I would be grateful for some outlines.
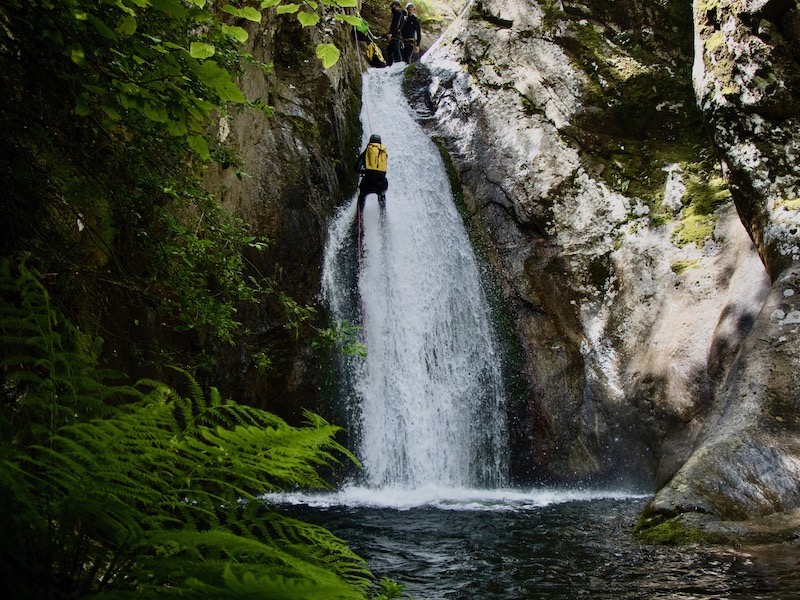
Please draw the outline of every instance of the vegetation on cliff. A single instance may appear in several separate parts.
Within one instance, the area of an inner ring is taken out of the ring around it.
[[[3,582],[14,598],[155,593],[220,597],[258,593],[270,597],[365,597],[370,576],[363,562],[327,531],[278,516],[255,498],[266,490],[325,485],[317,470],[348,454],[334,439],[337,429],[311,414],[307,427],[292,428],[272,414],[225,401],[213,389],[204,394],[191,376],[186,394],[147,378],[134,386],[107,368],[109,364],[156,378],[198,366],[207,339],[225,344],[247,336],[238,317],[243,305],[257,306],[268,297],[284,306],[289,328],[308,321],[311,309],[296,304],[253,267],[250,259],[268,246],[206,189],[203,177],[212,164],[246,177],[236,153],[212,134],[219,116],[249,109],[271,115],[271,107],[261,99],[247,99],[236,82],[246,65],[271,70],[244,50],[248,23],[260,21],[264,10],[290,14],[306,27],[317,23],[321,6],[311,2],[303,9],[290,3],[193,0],[8,0],[0,9],[0,63],[3,85],[0,101],[0,174],[3,184],[1,313],[0,496],[3,500]],[[115,365],[113,348],[169,338],[171,342],[145,354],[137,364]],[[328,66],[339,52],[321,43],[316,54]],[[113,338],[111,353],[101,354],[102,337]],[[334,6],[353,6],[356,0],[335,0]]]

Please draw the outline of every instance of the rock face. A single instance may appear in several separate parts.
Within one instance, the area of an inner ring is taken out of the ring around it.
[[[765,539],[791,539],[796,536],[800,503],[800,414],[798,410],[800,347],[798,332],[800,325],[800,268],[796,266],[784,270],[775,283],[749,335],[743,344],[728,378],[706,423],[695,451],[673,479],[657,493],[644,512],[645,522],[650,528],[663,527],[668,520],[684,529],[698,530],[712,537],[747,539],[758,533],[765,518],[774,522],[774,532]],[[743,521],[732,531],[720,531],[718,521]]]
[[[800,15],[797,2],[764,0],[739,2],[696,2],[694,10],[696,36],[695,83],[699,101],[724,168],[739,213],[774,283],[769,295],[719,394],[694,453],[672,481],[659,491],[645,512],[648,525],[663,526],[665,520],[715,536],[759,539],[763,520],[770,519],[773,538],[797,532],[797,509],[800,505],[800,401],[800,305],[797,300],[800,268],[800,219],[798,150],[800,146]],[[748,521],[748,525],[719,531],[719,520]]]
[[[359,118],[361,81],[349,28],[324,20],[315,28],[302,28],[291,15],[250,25],[250,52],[261,61],[274,64],[273,74],[252,67],[240,83],[248,99],[261,99],[275,110],[272,115],[250,111],[229,116],[219,123],[218,137],[241,155],[245,177],[238,179],[230,169],[211,174],[209,180],[228,207],[251,224],[255,232],[272,240],[269,250],[248,257],[257,274],[274,278],[279,289],[301,305],[315,305],[328,220],[338,202],[353,192],[355,183],[354,162],[359,150],[361,132]],[[216,364],[210,379],[225,395],[252,405],[263,407],[294,420],[302,409],[318,405],[320,374],[314,366],[321,358],[312,356],[307,331],[298,336],[283,327],[283,306],[276,302],[241,314],[244,325],[254,333],[272,362],[272,368],[265,372],[257,370],[252,351],[243,346],[213,348]],[[344,51],[341,59],[332,69],[324,70],[314,54],[315,43],[334,41]],[[322,36],[324,27],[334,36]]]
[[[653,525],[686,512],[694,528],[706,523],[761,517],[800,507],[800,451],[798,265],[798,14],[796,1],[651,2],[476,0],[467,6],[415,71],[413,99],[429,112],[428,124],[452,155],[468,218],[479,233],[502,284],[523,348],[522,370],[529,387],[512,406],[518,477],[536,480],[625,481],[659,491],[646,512]],[[733,535],[743,529],[726,525],[715,530]],[[769,523],[760,530],[778,531],[782,524]]]
[[[521,351],[513,366],[523,384],[510,407],[515,475],[520,482],[630,483],[658,492],[644,515],[657,527],[667,518],[724,535],[743,535],[733,520],[759,518],[757,533],[784,531],[796,523],[800,497],[800,396],[800,275],[798,269],[798,9],[791,0],[664,2],[472,0],[411,72],[411,96],[450,155],[465,215],[495,272]],[[325,73],[288,41],[318,36],[286,22],[267,23],[254,36],[258,58],[275,61],[275,77],[257,72],[247,81],[247,95],[265,98],[277,111],[274,119],[237,116],[220,124],[220,133],[242,151],[251,180],[219,179],[226,201],[277,241],[272,252],[257,263],[301,302],[314,301],[326,220],[340,198],[350,193],[356,179],[350,169],[359,138],[357,61],[346,59]],[[319,407],[314,356],[271,326],[273,313],[247,316],[266,340],[276,340],[282,378],[263,381],[240,350],[222,354],[221,370],[235,369],[236,398],[291,397],[293,406]]]
[[[497,0],[471,3],[425,58],[417,74],[416,98],[429,109],[431,126],[450,151],[458,173],[469,219],[482,234],[491,260],[498,271],[524,348],[523,372],[531,388],[512,406],[517,476],[533,480],[633,482],[650,489],[664,485],[687,460],[766,296],[769,280],[735,211],[711,155],[696,106],[690,77],[692,54],[690,3],[636,2],[624,7],[600,1],[541,3]]]
[[[694,76],[698,99],[718,150],[738,211],[759,252],[771,278],[775,281],[784,269],[800,261],[800,103],[800,11],[795,0],[695,1],[694,14],[696,35]]]

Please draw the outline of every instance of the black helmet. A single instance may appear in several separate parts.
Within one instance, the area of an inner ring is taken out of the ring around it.
[[[370,144],[371,143],[381,143],[381,136],[377,134],[372,134],[369,139]]]

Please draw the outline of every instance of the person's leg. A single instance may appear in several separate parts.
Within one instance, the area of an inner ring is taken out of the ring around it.
[[[386,197],[385,193],[381,193],[378,195],[379,209],[380,217],[382,221],[386,219]]]
[[[403,60],[400,51],[400,41],[395,37],[393,37],[388,46],[388,57],[387,64],[391,65],[395,62],[399,62]]]
[[[414,46],[413,47],[413,43],[409,43],[405,42],[402,49],[402,59],[408,64],[410,64]]]

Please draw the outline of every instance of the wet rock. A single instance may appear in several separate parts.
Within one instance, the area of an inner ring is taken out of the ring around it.
[[[332,26],[333,38],[344,52],[337,65],[324,71],[314,52],[315,43],[333,41],[316,28],[302,28],[295,19],[277,16],[249,26],[249,51],[258,59],[274,66],[274,72],[267,72],[255,66],[249,66],[240,84],[249,100],[259,99],[273,108],[273,112],[245,111],[227,115],[219,122],[218,139],[242,157],[241,175],[231,169],[209,173],[210,186],[218,191],[225,204],[252,227],[253,233],[270,239],[269,249],[248,256],[254,276],[274,279],[278,288],[300,305],[317,306],[321,266],[328,220],[339,203],[352,194],[357,179],[353,167],[361,142],[360,111],[360,74],[349,28]],[[256,308],[244,306],[238,315],[245,329],[253,332],[248,345],[222,346],[207,350],[215,359],[215,370],[208,378],[228,397],[273,411],[296,422],[301,418],[302,408],[319,407],[321,382],[320,357],[312,352],[308,330],[299,330],[299,336],[285,328],[284,307],[275,299]],[[253,354],[263,351],[271,358],[271,370],[258,369]]]
[[[692,153],[703,147],[710,156],[690,78],[692,54],[691,15],[688,3],[666,9],[653,2],[609,10],[604,3],[486,2],[470,4],[433,48],[415,75],[416,96],[432,117],[433,128],[452,154],[470,219],[487,240],[489,258],[498,272],[525,352],[521,369],[530,385],[511,420],[517,426],[514,470],[520,478],[550,481],[625,481],[649,488],[666,484],[689,457],[711,409],[768,291],[768,278],[730,200],[719,172],[713,173],[713,162]]]

